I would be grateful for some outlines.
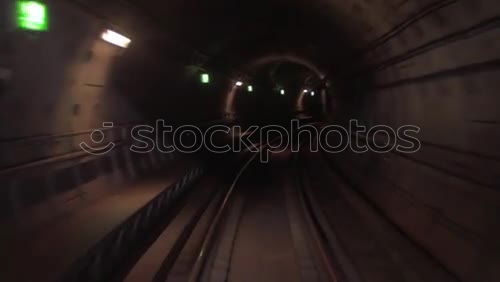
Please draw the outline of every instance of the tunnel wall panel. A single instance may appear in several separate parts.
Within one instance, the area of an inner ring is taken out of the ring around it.
[[[73,152],[79,143],[88,140],[88,136],[77,133],[101,127],[103,122],[112,122],[116,125],[140,122],[144,117],[112,80],[115,63],[121,61],[128,51],[109,44],[99,38],[105,28],[111,27],[132,37],[138,41],[147,41],[156,31],[146,20],[142,19],[128,6],[111,1],[99,4],[87,2],[84,6],[80,1],[55,1],[48,1],[49,15],[49,30],[45,32],[27,32],[16,29],[12,24],[3,26],[0,32],[0,41],[4,42],[0,58],[0,66],[9,70],[12,77],[7,88],[0,98],[0,156],[0,167],[8,167],[63,154]],[[14,18],[14,4],[0,11],[5,18]],[[138,48],[147,53],[142,44],[132,44],[131,49]],[[54,138],[33,138],[40,136],[51,136]],[[16,138],[16,142],[9,141]]]
[[[418,136],[422,143],[421,151],[413,154],[365,154],[344,153],[335,157],[336,162],[361,193],[391,222],[412,240],[435,257],[445,267],[463,281],[494,281],[498,274],[500,248],[496,239],[500,233],[498,218],[500,214],[500,161],[497,148],[500,143],[498,106],[500,102],[498,94],[499,84],[499,18],[500,4],[496,1],[460,1],[418,21],[367,56],[369,67],[363,73],[372,72],[374,80],[373,86],[363,97],[335,100],[343,114],[343,119],[358,118],[365,126],[385,124],[395,128],[404,125],[416,125],[422,129]]]
[[[486,30],[491,29],[495,29],[495,25],[500,9],[494,0],[482,0],[480,1],[440,1],[443,2],[453,2],[453,4],[448,5],[415,20],[402,29],[398,29],[399,32],[393,34],[386,40],[380,42],[366,52],[365,57],[372,65],[376,65],[388,60],[425,46],[427,48],[435,48],[440,45],[452,42],[455,40],[465,39],[473,35],[481,34]]]
[[[386,179],[375,171],[371,171],[366,167],[373,167],[373,161],[369,160],[370,166],[358,165],[351,155],[337,160],[341,171],[350,179],[359,179],[351,184],[373,205],[408,238],[427,251],[449,271],[453,273],[465,281],[474,281],[477,276],[484,277],[486,281],[493,281],[482,273],[477,273],[476,269],[484,263],[485,255],[490,253],[489,249],[496,244],[491,234],[483,235],[472,231],[462,222],[452,221],[453,217],[464,215],[473,221],[481,220],[480,226],[485,223],[484,217],[487,211],[494,214],[495,211],[485,206],[473,207],[477,213],[473,214],[468,213],[470,205],[461,205],[465,202],[472,199],[458,196],[456,192],[449,193],[441,192],[441,200],[435,198],[438,193],[433,189],[417,193],[413,191],[423,186],[401,187],[394,178]],[[424,202],[429,198],[425,196],[431,196],[435,201],[431,204]],[[454,255],[457,251],[461,255]],[[490,216],[490,221],[495,218]],[[431,205],[437,202],[437,206]],[[489,267],[493,267],[491,261]]]
[[[123,177],[129,174],[122,169],[136,164],[127,164],[128,160],[110,165],[101,170],[99,158],[95,159],[81,150],[80,143],[95,145],[90,136],[93,129],[102,128],[104,122],[113,122],[113,128],[105,130],[104,144],[111,141],[118,144],[128,137],[128,126],[143,122],[145,116],[117,83],[115,79],[118,63],[129,62],[126,58],[132,54],[144,54],[142,58],[155,57],[148,43],[152,38],[158,37],[158,30],[133,7],[117,1],[67,1],[53,0],[47,2],[49,13],[49,30],[45,32],[31,32],[18,30],[14,25],[15,9],[14,1],[8,5],[2,1],[0,33],[0,69],[11,72],[11,79],[3,89],[0,98],[0,179],[2,195],[6,195],[0,217],[18,216],[35,206],[49,202],[55,196],[65,194],[79,194],[74,189],[101,176],[117,172]],[[126,35],[134,40],[129,49],[122,49],[103,41],[100,36],[107,27]],[[139,159],[142,164],[144,156]]]

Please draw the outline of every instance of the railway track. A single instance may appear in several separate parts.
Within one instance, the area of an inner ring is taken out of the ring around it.
[[[299,154],[287,151],[272,155],[270,163],[265,164],[258,161],[259,153],[247,152],[240,157],[238,168],[229,173],[226,169],[202,177],[186,195],[185,204],[161,233],[153,240],[147,241],[142,255],[136,259],[123,259],[129,263],[121,265],[122,269],[113,275],[87,276],[92,277],[91,281],[161,282],[168,281],[208,281],[212,282],[225,281],[336,281],[345,281],[343,273],[336,270],[335,259],[325,240],[325,230],[321,227],[322,221],[317,218],[318,214],[314,199],[302,178],[304,172],[298,165]],[[261,150],[267,146],[260,144]],[[127,252],[122,252],[122,256],[127,256]]]

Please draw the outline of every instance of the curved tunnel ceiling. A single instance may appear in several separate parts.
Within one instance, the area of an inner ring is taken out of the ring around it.
[[[224,0],[208,1],[195,1],[127,0],[133,5],[140,8],[151,20],[159,25],[167,34],[210,57],[210,62],[215,65],[222,66],[229,64],[236,67],[252,58],[273,53],[296,53],[308,58],[320,65],[331,67],[332,63],[346,63],[353,58],[345,56],[353,54],[356,49],[363,49],[385,34],[412,17],[416,19],[415,11],[427,11],[455,3],[455,0],[400,1],[402,0],[374,1],[355,0],[351,1],[333,0],[275,0],[233,1]],[[438,15],[434,14],[437,22],[444,20]]]
[[[346,1],[324,0],[309,1],[303,0],[282,1],[278,0],[268,1],[261,0],[253,1],[164,1],[139,1],[129,0],[132,4],[138,7],[164,30],[166,34],[194,48],[208,57],[209,64],[221,68],[228,66],[235,68],[254,59],[271,54],[292,53],[309,59],[328,71],[337,71],[351,61],[354,49],[363,47],[408,16],[405,10],[414,11],[426,5],[424,1],[409,1],[405,3],[398,1]],[[392,15],[397,12],[397,16]]]
[[[315,61],[325,62],[325,54],[330,58],[340,59],[338,50],[345,50],[347,39],[345,35],[341,35],[340,28],[336,23],[336,14],[331,3],[318,1],[316,3],[309,1],[129,1],[138,6],[161,26],[165,28],[165,32],[180,41],[184,42],[209,57],[209,64],[222,68],[228,65],[236,68],[254,58],[272,53],[291,52],[307,57],[311,57]],[[331,13],[324,12],[331,9]],[[319,55],[324,58],[319,60]]]
[[[397,38],[397,45],[405,46],[408,36],[412,40],[422,34],[421,28],[413,24],[426,16],[436,29],[445,24],[445,19],[440,15],[438,10],[456,3],[456,0],[401,1],[362,1],[318,0],[312,1],[300,0],[284,1],[280,0],[234,1],[221,0],[213,1],[193,1],[127,0],[129,4],[147,18],[157,27],[162,39],[155,39],[166,43],[165,53],[174,51],[184,53],[183,57],[175,55],[165,59],[166,67],[161,70],[172,69],[172,77],[179,73],[179,69],[173,69],[171,61],[202,66],[211,71],[220,73],[227,84],[218,92],[231,93],[229,79],[236,77],[248,71],[247,67],[272,57],[281,57],[285,62],[291,58],[305,62],[319,73],[337,81],[339,85],[346,84],[352,88],[351,76],[359,70],[369,67],[372,54],[367,54],[364,50],[378,49],[384,53],[383,45],[397,34],[409,28],[409,33]],[[228,111],[228,97],[218,97],[218,102],[220,111]],[[175,90],[169,89],[168,92],[188,91],[181,82]],[[369,81],[370,76],[359,76],[363,80]],[[155,96],[151,101],[156,101],[161,97]]]
[[[299,0],[285,1],[278,0],[236,1],[219,0],[213,1],[164,1],[154,0],[100,1],[96,0],[84,1],[74,0],[75,3],[101,18],[103,26],[111,27],[133,37],[132,47],[111,63],[111,78],[120,85],[120,92],[129,95],[134,105],[138,105],[144,113],[154,116],[162,115],[168,110],[174,111],[169,115],[173,120],[183,114],[179,109],[191,108],[195,113],[217,108],[217,114],[223,113],[227,102],[226,94],[230,89],[230,80],[248,71],[248,66],[271,57],[280,57],[285,61],[293,58],[303,61],[333,82],[338,89],[337,93],[361,93],[373,79],[372,70],[393,65],[421,51],[412,48],[436,38],[440,34],[455,31],[456,27],[450,28],[449,16],[444,16],[442,10],[451,7],[453,13],[459,15],[470,10],[488,16],[488,11],[480,8],[491,1],[485,0],[482,5],[471,0],[457,6],[458,0],[437,0],[415,1],[390,0],[382,1]],[[215,85],[212,89],[202,89],[194,85],[198,80],[194,68],[203,69],[213,73]],[[144,19],[147,24],[137,24]],[[414,53],[404,54],[405,49]],[[193,94],[207,91],[202,95]],[[384,57],[393,56],[387,61]]]

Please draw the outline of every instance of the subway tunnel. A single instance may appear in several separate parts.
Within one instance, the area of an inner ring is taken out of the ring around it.
[[[0,282],[97,281],[193,281],[478,282],[500,282],[500,110],[500,3],[496,0],[214,0],[210,1],[190,0],[0,0]]]

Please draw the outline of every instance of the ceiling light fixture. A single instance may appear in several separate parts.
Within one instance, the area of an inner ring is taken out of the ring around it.
[[[128,38],[118,33],[108,29],[102,33],[101,38],[105,41],[117,46],[124,48],[127,48],[131,42],[132,41]]]

